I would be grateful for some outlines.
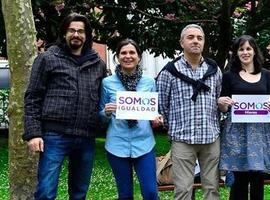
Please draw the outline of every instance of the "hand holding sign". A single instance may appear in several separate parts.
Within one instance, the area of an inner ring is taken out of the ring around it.
[[[158,115],[155,119],[151,121],[152,127],[152,128],[156,128],[163,125],[164,124],[164,120],[162,115]]]
[[[233,106],[234,102],[230,97],[226,96],[222,97],[221,96],[218,100],[218,105],[221,111],[223,112],[227,112],[228,108],[232,106]]]
[[[105,113],[108,117],[109,116],[114,112],[116,111],[116,107],[117,108],[115,103],[107,103],[105,106]]]

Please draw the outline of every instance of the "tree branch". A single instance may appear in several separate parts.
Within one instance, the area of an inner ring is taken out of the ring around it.
[[[103,10],[103,8],[111,8],[120,10],[124,10],[132,12],[135,12],[143,15],[149,18],[153,19],[160,20],[164,21],[178,24],[185,23],[195,23],[202,22],[217,23],[217,20],[215,19],[206,19],[188,20],[183,20],[178,18],[172,19],[168,19],[164,17],[156,16],[148,13],[136,8],[132,8],[120,6],[113,5],[101,4],[94,4],[95,6],[101,10]]]

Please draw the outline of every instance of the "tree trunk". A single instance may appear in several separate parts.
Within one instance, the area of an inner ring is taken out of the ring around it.
[[[218,18],[219,28],[220,26],[219,37],[219,43],[218,52],[216,56],[217,61],[222,70],[224,70],[226,58],[228,58],[229,49],[231,44],[232,36],[232,26],[230,17],[231,15],[231,5],[229,1],[227,0],[222,0],[222,4],[221,13],[220,17]]]
[[[36,182],[36,174],[37,156],[30,155],[26,145],[21,138],[23,131],[23,98],[30,72],[31,66],[36,55],[35,37],[36,33],[33,17],[31,2],[31,0],[2,0],[2,9],[4,17],[6,31],[8,59],[11,72],[9,104],[9,108],[8,110],[10,122],[9,127],[9,171],[10,193],[10,200],[24,200],[33,198],[33,193]]]

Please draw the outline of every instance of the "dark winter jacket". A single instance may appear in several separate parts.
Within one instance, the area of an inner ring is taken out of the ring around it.
[[[23,140],[29,140],[35,137],[41,137],[45,131],[52,131],[65,134],[76,135],[88,137],[94,137],[95,135],[98,119],[98,107],[101,81],[106,75],[106,68],[105,64],[100,58],[94,50],[88,50],[79,60],[75,58],[69,53],[63,49],[56,46],[52,46],[45,52],[41,54],[36,58],[32,67],[31,75],[29,85],[25,94],[24,104],[25,114],[24,120],[25,124],[25,131],[23,135]]]

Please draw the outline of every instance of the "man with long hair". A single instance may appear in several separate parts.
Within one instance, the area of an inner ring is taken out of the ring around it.
[[[68,156],[68,167],[69,173],[68,178],[69,194],[69,198],[73,200],[85,199],[88,189],[93,165],[93,161],[95,138],[94,140],[97,125],[98,107],[100,86],[102,78],[106,76],[106,65],[92,48],[92,30],[88,20],[85,16],[75,13],[73,13],[65,17],[59,29],[58,39],[55,45],[50,46],[47,51],[38,55],[33,64],[29,85],[25,94],[25,131],[22,138],[27,141],[28,146],[31,151],[40,153],[38,172],[38,183],[35,194],[35,199],[56,199],[57,189],[59,176],[64,159]]]

